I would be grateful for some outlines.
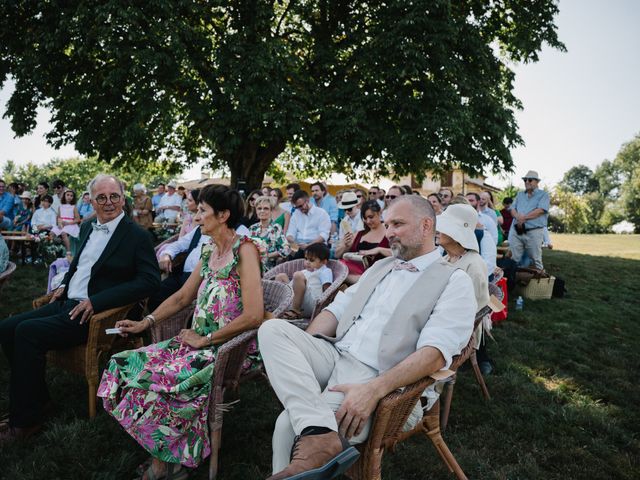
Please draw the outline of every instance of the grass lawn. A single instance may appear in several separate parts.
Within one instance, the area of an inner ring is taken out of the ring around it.
[[[511,308],[509,319],[493,329],[496,340],[489,348],[498,370],[486,380],[493,399],[485,402],[471,372],[462,372],[456,385],[449,425],[444,437],[466,474],[473,479],[640,479],[640,417],[639,400],[640,344],[640,244],[638,236],[616,236],[590,237],[554,235],[555,250],[544,252],[545,265],[551,273],[565,278],[569,294],[566,298],[543,301],[525,300],[524,311],[516,312]],[[120,429],[101,409],[95,421],[88,421],[84,382],[77,378],[51,368],[47,377],[58,409],[41,436],[0,449],[0,479],[112,479],[133,478],[136,465],[146,458],[143,450]],[[263,479],[269,474],[271,431],[280,406],[265,381],[242,385],[240,402],[224,419],[220,480]],[[383,461],[384,479],[452,479],[426,438],[414,438],[399,446],[395,454],[386,454]],[[43,267],[20,267],[2,295],[0,318],[29,307],[31,299],[42,291],[47,276]],[[8,366],[3,356],[0,360],[0,410],[7,409]],[[191,476],[197,479],[208,478],[205,464]],[[606,256],[625,251],[626,258]]]
[[[556,234],[551,233],[551,239],[555,249],[571,252],[599,256],[604,256],[617,257],[640,260],[640,235],[636,234],[632,235],[620,235],[612,234],[594,235]]]

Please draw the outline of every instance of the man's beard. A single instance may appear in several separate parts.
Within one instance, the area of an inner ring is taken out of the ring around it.
[[[394,240],[390,242],[390,247],[392,251],[394,257],[401,260],[410,260],[418,256],[422,247],[422,237],[418,234],[416,234],[415,237],[409,238],[406,243],[402,243],[398,240]]]

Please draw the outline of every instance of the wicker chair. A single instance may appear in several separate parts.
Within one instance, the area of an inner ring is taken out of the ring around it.
[[[0,291],[1,293],[3,286],[7,283],[16,269],[16,264],[12,262],[8,262],[7,267],[1,274],[0,272]]]
[[[442,431],[446,430],[453,392],[457,377],[457,369],[450,368],[454,373],[447,382],[444,387],[440,400],[441,405],[440,422],[440,427]],[[470,361],[476,379],[486,400],[490,400],[491,397],[479,367],[475,348],[465,348],[457,358],[459,365],[463,365],[466,361]],[[480,323],[485,315],[492,311],[487,305],[476,314],[474,325],[474,331]],[[490,282],[489,287],[489,294],[496,296],[500,301],[503,295],[501,289]]]
[[[224,403],[225,392],[229,390],[236,391],[243,371],[243,365],[250,343],[256,337],[257,329],[244,332],[225,343],[218,349],[209,401],[209,411],[208,415],[211,445],[211,452],[209,470],[209,479],[215,479],[218,471],[218,462],[224,412],[228,410],[229,405]],[[278,282],[263,280],[262,282],[265,310],[277,317],[290,307],[293,296],[293,292],[290,286]],[[185,329],[195,307],[191,306],[168,319],[158,323],[154,326],[151,332],[153,342],[164,340],[178,333],[183,327]]]
[[[114,335],[105,335],[105,329],[114,327],[116,322],[125,318],[135,303],[111,309],[92,315],[89,320],[89,332],[86,344],[60,350],[52,350],[47,353],[47,363],[77,374],[85,376],[88,386],[88,403],[89,417],[94,418],[96,414],[96,397],[100,371],[99,366],[103,354],[110,354],[115,351],[140,347],[142,343],[140,339],[127,339]],[[38,308],[48,303],[51,298],[52,293],[34,300],[32,303],[34,308]]]
[[[454,473],[459,480],[466,480],[467,478],[443,439],[441,434],[440,423],[440,400],[437,400],[431,409],[425,413],[421,421],[411,430],[403,433],[403,427],[416,404],[420,399],[425,389],[435,381],[433,377],[427,376],[403,389],[392,392],[383,398],[378,404],[369,436],[366,442],[358,447],[361,454],[360,458],[348,471],[345,475],[353,480],[382,480],[381,467],[382,457],[385,450],[393,451],[398,443],[418,433],[424,434],[429,438],[449,470]],[[459,356],[455,357],[450,368],[453,372],[461,365],[462,357],[468,351],[474,349],[475,340],[473,334],[468,343]]]
[[[156,254],[160,251],[160,249],[168,244],[172,243],[178,240],[180,234],[176,234],[166,239],[165,240],[154,247],[154,250]]]
[[[337,260],[329,260],[327,266],[331,269],[333,276],[333,282],[328,289],[324,291],[320,298],[317,301],[310,318],[295,320],[290,322],[305,330],[312,319],[333,300],[339,289],[346,279],[348,274],[348,268],[341,262]],[[264,276],[265,280],[273,280],[280,273],[286,273],[291,280],[296,271],[304,270],[304,259],[299,259],[286,262],[276,266],[266,272]]]

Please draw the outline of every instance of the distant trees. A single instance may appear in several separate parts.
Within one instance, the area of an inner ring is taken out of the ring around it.
[[[43,165],[38,165],[30,163],[18,167],[11,159],[2,166],[1,178],[8,183],[16,181],[25,182],[33,193],[38,183],[44,180],[50,184],[55,179],[62,179],[68,187],[74,189],[78,195],[85,191],[88,183],[96,174],[105,172],[113,174],[125,182],[129,192],[134,183],[144,183],[148,188],[153,187],[158,183],[169,180],[163,164],[149,162],[145,169],[137,170],[120,167],[112,167],[94,157],[90,158],[55,159]]]
[[[581,164],[568,170],[561,181],[552,192],[552,203],[558,207],[555,219],[564,230],[571,233],[597,233],[609,231],[614,224],[626,219],[635,225],[636,232],[640,232],[640,133],[630,141],[624,144],[613,161],[605,160],[593,170]]]

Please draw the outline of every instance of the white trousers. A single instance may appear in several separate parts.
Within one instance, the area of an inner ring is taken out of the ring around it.
[[[295,437],[301,433],[304,428],[311,426],[325,427],[334,431],[338,430],[335,413],[342,403],[344,396],[341,392],[328,391],[328,387],[339,384],[352,383],[365,383],[379,375],[376,370],[358,361],[348,353],[340,351],[331,343],[308,334],[285,320],[275,319],[264,322],[258,332],[260,350],[272,387],[285,409],[277,419],[272,439],[273,451],[272,465],[274,473],[280,472],[289,464],[291,451]],[[364,442],[368,436],[371,425],[371,418],[360,434],[348,440],[354,445]],[[411,428],[423,417],[419,402],[404,428]]]

